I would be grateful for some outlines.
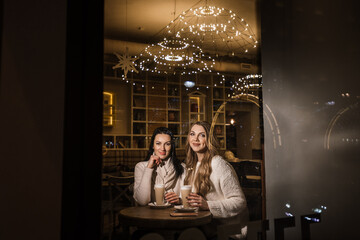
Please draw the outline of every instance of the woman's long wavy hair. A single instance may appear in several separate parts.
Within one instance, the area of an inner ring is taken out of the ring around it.
[[[155,129],[151,138],[151,140],[146,158],[145,157],[145,161],[148,161],[153,153],[154,152],[154,148],[153,148],[156,135],[161,134],[165,134],[170,136],[171,140],[171,148],[169,156],[171,162],[174,167],[175,171],[175,175],[177,179],[179,177],[183,174],[184,170],[183,166],[181,164],[180,160],[177,159],[176,154],[174,136],[173,134],[168,128],[164,127],[160,127]]]
[[[218,143],[216,139],[213,134],[210,134],[211,124],[205,121],[198,121],[193,124],[190,129],[188,136],[187,142],[185,148],[186,158],[186,162],[187,174],[185,178],[185,184],[190,186],[193,182],[193,187],[198,191],[196,192],[205,198],[206,194],[211,190],[211,184],[210,177],[212,170],[211,165],[211,161],[214,156],[218,154]],[[206,136],[206,145],[205,154],[198,169],[196,176],[195,177],[196,166],[198,161],[197,154],[192,149],[189,142],[189,138],[191,130],[194,125],[202,126],[205,130]]]

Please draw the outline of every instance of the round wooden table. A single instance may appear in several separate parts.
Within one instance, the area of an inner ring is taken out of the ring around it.
[[[161,229],[184,229],[192,227],[196,227],[210,223],[212,219],[212,214],[208,211],[199,211],[197,216],[176,217],[170,216],[170,213],[175,211],[173,207],[161,209],[155,209],[148,206],[132,207],[121,210],[119,215],[119,219],[124,225],[142,227],[140,228]]]

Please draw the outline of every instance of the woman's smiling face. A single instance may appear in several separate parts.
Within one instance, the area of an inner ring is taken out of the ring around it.
[[[203,126],[199,125],[194,125],[191,129],[191,130],[188,137],[189,139],[190,146],[194,152],[198,153],[202,153],[207,148],[206,143],[206,132]]]
[[[163,160],[168,158],[170,154],[171,148],[171,138],[169,135],[165,134],[158,134],[155,136],[153,148],[155,155],[159,157]]]

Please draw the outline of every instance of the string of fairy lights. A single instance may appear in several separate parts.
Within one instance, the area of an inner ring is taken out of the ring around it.
[[[259,89],[263,88],[262,87],[262,74],[250,74],[243,77],[239,77],[241,78],[236,79],[232,85],[228,87],[231,90],[232,94],[228,93],[227,98],[238,99],[245,97],[249,98],[247,97],[258,99],[260,98],[257,96]],[[201,84],[197,84],[191,80],[184,81],[185,90],[187,91],[198,90],[196,91],[202,90],[209,89],[211,85],[207,84],[205,85]],[[213,84],[213,87],[220,87],[224,86],[226,80],[224,75],[218,73],[219,77],[219,82]],[[141,88],[145,88],[145,84],[141,83],[132,82],[133,86],[137,86],[138,84]],[[154,85],[151,86],[149,85],[153,91],[157,87]],[[165,87],[159,87],[163,90],[165,90]]]
[[[200,47],[180,39],[170,39],[164,38],[161,42],[147,46],[144,51],[144,52],[140,54],[140,59],[137,64],[142,71],[148,71],[158,73],[178,73],[182,75],[187,74],[195,74],[200,72],[207,71],[211,72],[211,70],[215,64],[215,60],[210,57],[205,55]],[[187,67],[191,65],[194,67]]]
[[[216,60],[220,55],[233,56],[243,56],[248,53],[250,48],[258,48],[258,43],[256,37],[248,23],[242,18],[237,15],[231,10],[209,5],[206,0],[204,5],[189,9],[183,12],[173,20],[161,31],[157,34],[163,36],[161,41],[148,45],[139,55],[135,57],[133,62],[129,63],[132,66],[126,66],[119,61],[118,65],[133,72],[136,68],[142,71],[160,74],[189,75],[200,74],[204,72],[215,73],[221,76],[220,86],[226,81],[225,76],[214,70],[216,64]],[[244,93],[249,89],[262,87],[260,83],[254,83],[254,79],[259,79],[262,75],[248,75],[235,81],[231,88],[234,90],[234,95],[237,93]],[[185,86],[187,90],[193,87],[194,80],[190,80],[187,87],[185,81]],[[125,74],[122,79],[129,82]]]

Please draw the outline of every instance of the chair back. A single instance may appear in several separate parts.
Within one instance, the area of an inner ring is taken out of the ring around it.
[[[133,183],[134,181],[134,176],[124,176],[118,177],[120,176],[114,176],[108,175],[108,177],[107,181],[108,181],[110,186],[123,185],[129,185]]]
[[[107,179],[109,186],[109,198],[113,203],[115,205],[117,201],[124,197],[128,200],[131,205],[134,206],[134,202],[135,202],[132,195],[134,180],[134,176],[120,177],[115,176],[111,176],[109,175]],[[115,197],[115,192],[117,192],[117,194]]]

